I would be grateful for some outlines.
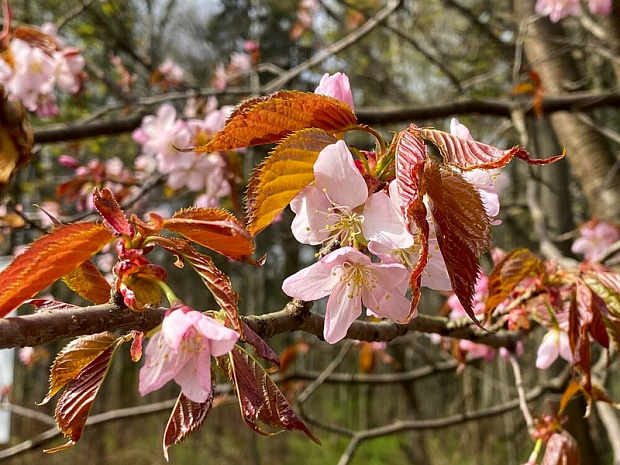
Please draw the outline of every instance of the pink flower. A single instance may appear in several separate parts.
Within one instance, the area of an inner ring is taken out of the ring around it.
[[[166,80],[171,84],[179,84],[183,81],[184,77],[184,73],[182,68],[175,62],[171,58],[166,58],[163,63],[160,64],[158,68],[159,71]]]
[[[558,22],[561,19],[568,16],[579,16],[581,13],[581,9],[580,0],[537,0],[535,8],[536,13],[542,16],[549,16],[550,21],[554,23]]]
[[[620,229],[609,223],[591,220],[579,229],[580,237],[576,239],[571,248],[573,253],[583,254],[586,260],[594,260],[607,250],[613,243],[620,239]]]
[[[608,16],[611,14],[612,6],[612,0],[589,0],[589,9],[592,14],[598,14]]]
[[[542,341],[537,353],[536,366],[539,369],[546,369],[557,359],[558,355],[570,363],[572,362],[572,355],[569,342],[568,333],[558,328],[554,328],[547,332]]]
[[[355,245],[357,240],[356,236],[361,233],[361,207],[368,198],[368,190],[365,180],[355,165],[351,154],[345,142],[341,140],[324,148],[320,153],[314,166],[315,183],[304,188],[291,202],[290,207],[296,215],[291,226],[293,234],[299,242],[307,244],[320,244],[330,239],[337,240],[340,244]]]
[[[172,105],[168,104],[160,106],[155,116],[149,115],[143,118],[141,127],[135,130],[132,134],[133,140],[142,145],[142,150],[145,155],[153,155],[169,153],[173,151],[177,152],[171,144],[177,128],[176,123],[176,111]]]
[[[377,192],[370,196],[364,205],[362,229],[364,236],[369,242],[368,246],[370,251],[385,261],[388,256],[411,269],[417,262],[419,254],[419,245],[415,238],[407,229],[403,215],[399,205],[399,199],[397,183],[393,180],[388,187],[389,197],[383,192]],[[452,288],[443,257],[440,250],[432,220],[429,215],[428,221],[431,225],[429,239],[428,261],[422,275],[422,285],[436,290],[451,290]]]
[[[184,396],[196,403],[205,403],[210,396],[212,384],[211,375],[211,356],[221,356],[232,350],[239,337],[237,332],[224,326],[213,318],[184,306],[175,306],[168,312],[162,324],[162,330],[153,336],[149,342],[145,351],[146,361],[139,374],[139,392],[143,395],[158,389],[172,379],[181,386]]]
[[[404,319],[409,313],[410,303],[399,288],[401,283],[407,279],[409,274],[405,267],[397,263],[373,263],[368,256],[351,247],[343,247],[332,252],[324,257],[318,262],[292,275],[283,282],[282,289],[287,295],[308,301],[316,300],[329,295],[325,316],[324,337],[326,341],[333,344],[344,338],[350,325],[362,314],[362,304],[376,315],[398,321]]]
[[[327,72],[321,79],[319,84],[313,93],[329,96],[348,104],[354,112],[354,106],[352,93],[348,76],[342,73],[337,73],[330,76]]]

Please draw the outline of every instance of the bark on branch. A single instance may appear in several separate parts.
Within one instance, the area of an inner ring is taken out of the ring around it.
[[[73,337],[106,331],[127,330],[149,331],[160,324],[167,309],[156,309],[143,312],[136,312],[111,304],[98,305],[69,310],[44,311],[29,315],[0,319],[0,348],[20,347],[41,345],[69,337]],[[446,318],[420,314],[417,318],[405,325],[387,321],[376,323],[360,321],[354,322],[347,334],[347,338],[368,341],[389,341],[410,331],[439,334],[443,336],[472,340],[495,348],[505,347],[512,351],[521,337],[520,333],[501,331],[494,333],[485,333],[471,326],[451,328]],[[282,310],[264,315],[243,317],[244,321],[261,337],[267,339],[279,334],[300,330],[322,338],[324,321],[324,317],[309,311],[311,303],[293,300]]]

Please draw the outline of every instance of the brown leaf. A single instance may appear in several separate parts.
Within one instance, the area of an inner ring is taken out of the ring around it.
[[[532,276],[541,276],[545,271],[544,262],[527,249],[517,249],[505,256],[495,267],[489,276],[488,285],[488,297],[485,306],[485,313],[487,320],[491,317],[495,308],[505,300],[515,288],[524,278]]]
[[[106,188],[101,191],[95,187],[93,193],[93,202],[95,207],[110,226],[114,230],[116,234],[131,236],[133,235],[133,230],[123,211],[110,190]]]
[[[277,370],[280,366],[280,361],[278,356],[269,345],[242,320],[241,323],[243,330],[243,340],[254,347],[256,354],[265,360],[274,364]]]
[[[234,329],[243,337],[243,324],[239,316],[238,305],[238,301],[239,297],[233,289],[232,284],[229,277],[216,267],[212,259],[206,255],[199,253],[188,241],[180,239],[166,239],[165,242],[159,242],[165,248],[188,262],[198,274],[204,283],[213,295],[217,303],[226,314],[232,324]]]
[[[89,259],[81,264],[62,278],[66,285],[73,291],[87,300],[96,304],[101,304],[109,301],[111,292],[111,286],[101,273]]]
[[[69,440],[66,444],[50,449],[45,450],[46,453],[54,453],[71,447],[77,443],[81,436],[93,403],[108,370],[113,354],[123,341],[122,337],[118,338],[115,345],[108,347],[80,371],[79,375],[69,383],[58,402],[55,411],[55,416],[58,426],[62,432]]]
[[[4,90],[0,87],[0,193],[4,190],[10,179],[17,168],[28,163],[32,157],[33,137],[33,132],[25,109],[21,103],[17,101],[11,101],[6,98]]]
[[[164,221],[164,228],[178,233],[188,239],[234,260],[247,261],[253,262],[250,257],[254,251],[254,243],[247,229],[228,211],[218,208],[189,208],[176,212],[172,218]]]
[[[319,128],[331,133],[338,133],[357,125],[357,120],[352,110],[348,105],[333,98],[318,94],[295,91],[282,91],[263,97],[254,98],[242,103],[231,115],[222,130],[215,134],[211,140],[205,146],[199,147],[196,151],[214,152],[277,142],[293,132],[308,128]]]
[[[427,160],[427,151],[422,139],[411,130],[412,126],[396,135],[396,179],[399,192],[400,204],[406,223],[408,231],[417,238],[419,245],[419,255],[418,260],[413,269],[410,279],[410,285],[412,292],[411,310],[404,322],[408,321],[416,315],[420,296],[420,289],[422,273],[428,261],[428,248],[429,226],[427,219],[427,210],[423,200],[425,186],[422,181],[422,177]]]
[[[581,462],[579,448],[574,438],[567,431],[560,431],[562,432],[552,434],[547,443],[545,453],[541,462],[541,465],[579,465]]]
[[[94,223],[76,223],[55,228],[52,232],[40,238],[31,244],[30,248],[13,260],[0,274],[0,317],[4,316],[20,304],[74,269],[93,255],[112,239],[112,235],[104,226]]]
[[[321,150],[337,141],[332,135],[321,129],[312,128],[298,131],[286,137],[256,169],[253,173],[247,189],[246,200],[250,233],[254,236],[268,226],[284,209],[297,194],[314,180],[314,165]]]
[[[79,374],[83,369],[103,352],[113,345],[117,341],[117,337],[111,332],[98,333],[98,334],[84,336],[73,340],[61,350],[56,357],[52,365],[50,372],[50,384],[48,392],[44,400],[39,404],[45,404],[61,389],[69,382],[77,378]]]
[[[303,422],[292,409],[285,397],[266,373],[262,367],[249,354],[239,347],[235,347],[230,353],[223,357],[218,358],[218,365],[232,384],[238,397],[242,416],[247,425],[261,435],[269,436],[285,430],[299,430],[320,446],[320,440],[314,436]],[[259,426],[259,422],[278,431],[272,432],[265,431]]]
[[[453,289],[465,311],[475,324],[484,330],[475,315],[472,304],[475,286],[480,272],[479,256],[490,247],[490,221],[476,188],[455,171],[441,167],[430,158],[425,165],[424,178],[439,245]]]
[[[202,425],[213,406],[213,390],[215,387],[215,382],[213,383],[210,396],[205,403],[197,403],[190,400],[181,393],[178,398],[167,424],[164,435],[163,444],[163,450],[166,461],[169,461],[168,450],[172,445],[179,444]],[[216,378],[212,376],[212,381]]]

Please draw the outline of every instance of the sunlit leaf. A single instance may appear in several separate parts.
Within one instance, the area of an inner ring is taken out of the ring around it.
[[[109,301],[111,292],[111,286],[101,273],[90,260],[87,260],[62,278],[66,285],[73,291],[87,300],[96,304],[101,304]]]
[[[56,357],[52,365],[50,372],[50,384],[48,392],[41,404],[45,404],[61,389],[69,382],[76,378],[83,369],[103,352],[113,345],[118,338],[111,332],[104,332],[96,334],[80,337],[72,341],[62,349]]]
[[[108,347],[80,371],[79,375],[68,383],[67,387],[58,401],[55,411],[55,416],[58,426],[62,432],[69,440],[66,444],[50,449],[45,450],[46,453],[52,453],[69,448],[76,444],[81,436],[92,406],[101,385],[108,371],[112,357],[116,350],[123,341],[120,337],[115,345]]]
[[[423,177],[424,167],[427,160],[427,151],[422,139],[411,130],[412,125],[407,129],[399,133],[396,137],[396,178],[398,189],[401,209],[405,219],[408,231],[417,238],[419,246],[418,262],[414,265],[410,279],[410,285],[412,293],[412,300],[410,312],[404,323],[416,315],[418,303],[420,298],[420,289],[422,273],[428,261],[428,249],[429,225],[427,219],[427,210],[423,200],[424,190]]]
[[[251,261],[250,257],[254,251],[254,244],[248,230],[230,212],[219,208],[188,208],[175,213],[173,217],[164,221],[164,228],[178,233],[191,241],[206,247],[234,260]]]
[[[540,277],[545,272],[544,262],[527,249],[517,249],[504,257],[495,267],[489,276],[488,283],[488,297],[485,306],[485,314],[487,319],[491,317],[495,308],[505,300],[515,288],[525,277],[536,276]]]
[[[425,165],[424,178],[439,245],[453,289],[465,311],[475,324],[482,328],[473,310],[472,301],[475,292],[474,288],[480,272],[479,259],[480,255],[489,248],[491,236],[490,231],[490,222],[479,194],[475,187],[467,181],[458,173],[450,169],[441,167],[430,158]]]
[[[239,347],[235,347],[230,353],[223,357],[218,357],[218,365],[233,385],[238,398],[242,416],[247,425],[261,435],[269,436],[285,430],[300,430],[316,443],[320,444],[319,439],[314,436],[303,422],[293,410],[284,396],[259,363],[254,360],[249,354]],[[263,430],[258,422],[277,430],[273,432]]]
[[[561,399],[559,405],[558,415],[562,415],[569,401],[577,394],[581,392],[580,389],[579,383],[573,379],[571,379],[563,394]]]
[[[249,222],[249,231],[253,236],[257,234],[271,223],[300,191],[314,180],[314,174],[313,167],[321,150],[338,140],[322,129],[306,129],[291,134],[279,144],[254,172],[248,186],[246,197],[246,206]]]
[[[76,223],[55,228],[52,232],[38,239],[23,253],[15,258],[0,274],[0,317],[3,317],[25,300],[31,297],[74,269],[93,255],[112,239],[112,235],[104,226],[94,223]]]
[[[581,462],[579,449],[575,439],[564,430],[558,433],[553,433],[547,443],[544,455],[540,465],[579,465]]]
[[[229,277],[216,267],[212,259],[206,255],[202,254],[195,249],[190,242],[182,239],[169,239],[161,243],[162,246],[190,264],[200,277],[212,294],[220,308],[225,311],[235,330],[243,336],[243,325],[238,313],[238,301],[239,297],[233,289],[232,284]]]
[[[131,236],[133,231],[131,226],[120,206],[109,189],[104,189],[99,191],[96,187],[93,192],[93,202],[95,207],[110,226],[117,234]]]
[[[169,461],[168,450],[172,445],[181,443],[188,436],[202,425],[213,405],[213,390],[216,384],[213,383],[210,396],[205,403],[197,403],[190,400],[181,393],[177,401],[166,426],[163,442],[163,450],[166,461]],[[216,378],[212,377],[213,381]]]
[[[215,134],[211,140],[205,146],[199,147],[197,151],[212,152],[277,142],[293,132],[308,128],[319,128],[331,133],[339,133],[357,124],[356,116],[348,105],[333,98],[318,94],[295,91],[282,91],[268,96],[255,98],[242,103],[231,115],[222,130]]]
[[[5,97],[3,89],[0,87],[0,192],[3,190],[11,178],[17,167],[27,164],[32,157],[33,133],[27,114],[22,104],[16,100],[9,100]]]
[[[463,170],[502,168],[515,157],[522,159],[531,164],[547,164],[552,163],[562,158],[564,154],[544,159],[532,159],[527,151],[518,146],[505,150],[470,139],[463,138],[449,133],[431,128],[413,128],[412,131],[424,139],[434,144],[440,151],[446,164],[454,166]]]

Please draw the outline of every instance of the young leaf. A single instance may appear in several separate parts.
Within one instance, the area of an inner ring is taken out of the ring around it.
[[[45,450],[46,453],[54,453],[74,446],[80,438],[94,401],[107,372],[113,355],[124,339],[119,337],[114,344],[106,349],[81,370],[78,376],[70,382],[60,398],[55,409],[55,416],[58,426],[62,432],[69,440],[66,444],[50,449]]]
[[[243,331],[242,322],[239,316],[238,307],[238,301],[239,297],[232,287],[232,284],[229,277],[215,266],[212,259],[206,255],[199,253],[188,241],[180,239],[168,239],[164,242],[160,242],[163,247],[176,255],[184,259],[191,265],[201,278],[204,283],[213,295],[217,303],[233,324],[233,328],[243,336]]]
[[[565,431],[560,431],[562,432],[552,434],[547,443],[545,453],[542,460],[541,465],[577,465],[581,464],[579,448],[575,440],[570,434]]]
[[[214,152],[277,142],[293,132],[308,128],[319,128],[331,133],[339,133],[357,124],[356,116],[348,105],[333,98],[318,94],[295,91],[282,91],[268,96],[251,99],[243,103],[232,113],[223,129],[214,135],[212,139],[205,146],[199,147],[196,151]]]
[[[6,186],[17,168],[28,163],[32,157],[33,133],[25,108],[18,100],[8,100],[5,95],[4,89],[0,89],[0,192],[3,192]]]
[[[497,306],[503,302],[523,279],[530,276],[540,276],[545,272],[544,262],[537,257],[527,249],[517,249],[505,256],[495,267],[489,276],[488,285],[488,297],[485,306],[485,315],[488,320]]]
[[[179,444],[188,436],[202,425],[213,405],[213,394],[215,383],[213,383],[210,396],[205,403],[197,403],[188,399],[181,393],[179,396],[166,426],[163,442],[163,450],[166,461],[169,461],[168,450],[172,445]],[[213,381],[216,378],[212,377]]]
[[[96,187],[93,192],[93,202],[95,207],[110,226],[114,230],[116,234],[123,235],[132,236],[133,230],[120,206],[109,189],[104,189],[100,191]]]
[[[62,349],[56,357],[52,365],[50,372],[50,386],[47,395],[40,404],[45,404],[61,389],[69,382],[75,379],[83,369],[103,352],[113,345],[118,338],[111,332],[101,333],[80,337],[72,341]]]
[[[446,164],[454,166],[462,170],[484,169],[501,168],[510,162],[515,156],[531,164],[547,164],[552,163],[562,158],[564,154],[544,159],[532,159],[527,151],[518,146],[513,147],[507,151],[470,139],[461,138],[455,135],[431,128],[420,128],[414,127],[413,131],[420,137],[434,144],[440,151]]]
[[[569,327],[568,332],[570,345],[573,357],[572,366],[581,374],[580,387],[586,396],[589,406],[593,398],[591,380],[591,360],[590,351],[589,328],[593,320],[593,303],[592,292],[581,279],[576,279],[571,302],[569,308]]]
[[[425,165],[424,176],[429,202],[435,225],[439,247],[443,257],[453,289],[465,311],[475,324],[483,329],[475,315],[472,304],[474,289],[480,272],[479,257],[490,245],[490,222],[477,190],[458,173],[450,169],[441,167],[430,158]]]
[[[422,273],[428,261],[428,248],[429,226],[427,219],[427,210],[423,201],[424,187],[422,176],[425,164],[428,160],[426,148],[423,141],[410,129],[413,125],[396,135],[396,179],[399,193],[401,209],[405,218],[408,231],[419,240],[419,256],[410,278],[410,284],[412,292],[411,310],[406,321],[412,318],[417,312],[417,305],[421,296],[420,289]]]
[[[276,368],[280,368],[280,361],[278,356],[268,344],[245,323],[242,320],[243,336],[243,340],[254,347],[256,354],[265,360],[274,364]]]
[[[247,425],[261,435],[269,436],[285,430],[299,430],[320,446],[320,440],[314,436],[303,422],[292,409],[285,397],[266,373],[260,364],[253,359],[249,354],[239,347],[235,347],[228,355],[218,358],[218,365],[232,384],[237,394],[242,416]],[[278,430],[274,432],[266,432],[259,426],[258,422]]]
[[[321,150],[338,140],[322,129],[310,128],[293,133],[280,143],[253,173],[249,183],[246,198],[246,206],[248,214],[250,233],[254,236],[267,227],[302,189],[314,180],[314,174],[313,167]]]
[[[15,258],[0,274],[0,317],[3,317],[20,304],[74,269],[88,259],[114,237],[103,225],[85,222],[61,226],[35,241],[25,252]]]
[[[96,304],[101,304],[109,301],[111,292],[111,286],[101,273],[90,260],[87,260],[62,278],[66,285],[73,291],[87,300]]]
[[[254,244],[250,235],[246,229],[231,213],[219,208],[188,208],[175,213],[173,217],[164,221],[164,228],[178,233],[191,241],[199,244],[232,259],[252,262],[250,257],[254,251]]]

